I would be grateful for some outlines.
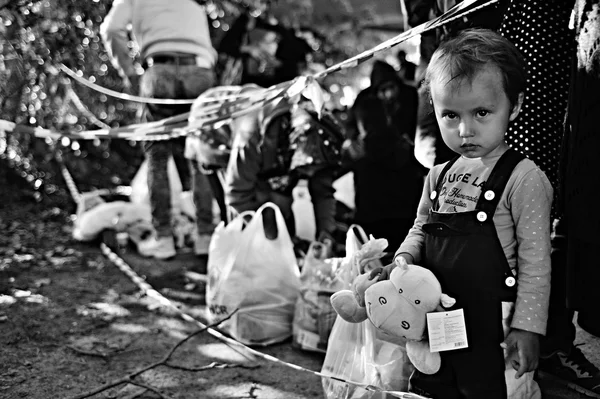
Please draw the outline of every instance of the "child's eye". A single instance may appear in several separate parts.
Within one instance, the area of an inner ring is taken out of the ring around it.
[[[450,112],[447,112],[441,115],[443,116],[441,117],[446,118],[452,120],[456,119],[457,117],[458,116],[454,113]]]
[[[478,110],[477,112],[477,116],[482,117],[484,117],[488,115],[489,113],[489,111],[485,110]]]

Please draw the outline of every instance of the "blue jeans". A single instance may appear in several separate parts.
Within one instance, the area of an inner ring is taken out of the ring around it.
[[[174,64],[155,64],[147,69],[142,77],[140,85],[140,95],[144,97],[181,99],[194,99],[215,84],[215,75],[213,70],[199,67],[194,65],[180,65]],[[149,195],[153,224],[158,236],[163,237],[172,235],[171,215],[171,195],[167,171],[168,158],[172,155],[177,158],[183,154],[173,154],[176,139],[165,141],[146,141],[143,147],[148,163],[148,179]],[[202,173],[194,173],[192,186],[198,219],[198,233],[211,233],[214,228],[212,221],[212,195],[208,181]],[[155,121],[185,113],[190,110],[190,105],[172,105],[146,104],[143,111],[142,121],[147,122]]]

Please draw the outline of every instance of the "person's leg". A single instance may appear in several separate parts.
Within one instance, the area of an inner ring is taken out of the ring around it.
[[[168,161],[172,151],[171,141],[154,141],[144,143],[145,154],[148,161],[148,181],[149,199],[152,213],[153,225],[156,231],[158,237],[165,237],[172,236],[171,219],[171,195],[168,174]]]
[[[161,259],[168,259],[176,255],[172,229],[172,213],[171,192],[168,174],[168,162],[173,150],[172,144],[170,140],[163,141],[146,141],[143,146],[148,165],[148,185],[149,199],[152,216],[152,223],[156,231],[156,235],[142,241],[138,245],[138,250],[141,255],[155,257]],[[142,77],[140,87],[140,95],[144,97],[165,98],[176,98],[176,74],[173,65],[156,65],[147,69]],[[172,116],[179,110],[175,107],[152,104],[146,104],[143,111],[142,122],[150,122],[160,120]]]
[[[203,255],[208,254],[208,250],[212,234],[214,230],[213,217],[213,194],[211,190],[211,185],[200,163],[201,154],[196,154],[196,159],[190,159],[189,166],[191,186],[196,211],[197,233],[194,244],[194,251],[196,255]],[[213,71],[209,69],[192,66],[180,66],[178,70],[181,86],[181,98],[196,98],[215,84],[215,76]]]
[[[336,223],[335,219],[336,209],[336,200],[334,196],[335,190],[333,187],[335,170],[332,168],[326,168],[316,172],[313,176],[309,178],[307,183],[313,207],[315,218],[315,223],[317,235],[317,239],[324,237],[330,238],[333,241],[333,234],[336,229]]]
[[[567,249],[567,240],[564,231],[562,222],[558,220],[553,225],[551,262],[552,268],[551,276],[552,286],[550,297],[549,312],[546,335],[541,342],[541,356],[544,358],[552,355],[558,351],[568,353],[575,339],[575,327],[573,323],[574,312],[567,308],[567,275],[566,271],[567,263],[566,253]]]
[[[459,352],[448,354],[453,356],[453,365],[460,397],[466,399],[477,399],[481,398],[492,399],[506,399],[508,394],[505,376],[505,366],[503,350],[499,346],[480,346],[470,351]]]
[[[292,210],[293,198],[290,193],[290,195],[274,192],[270,192],[270,201],[277,205],[281,212],[285,221],[290,237],[294,238],[296,234],[295,221],[294,215]],[[278,235],[276,223],[275,214],[272,210],[267,210],[264,215],[265,235],[270,239],[275,239]]]
[[[447,362],[443,361],[440,370],[434,374],[425,374],[415,369],[409,380],[409,392],[424,396],[433,399],[458,399],[461,397],[456,386],[456,381],[453,370]]]
[[[191,182],[193,197],[196,212],[197,234],[194,245],[194,251],[196,255],[204,255],[208,254],[208,250],[212,234],[214,230],[212,206],[213,204],[213,197],[208,179],[201,169],[199,163],[194,160],[190,161]]]
[[[182,186],[182,191],[190,191],[191,189],[192,176],[191,175],[190,166],[187,160],[184,155],[185,145],[185,137],[179,137],[172,140],[172,154],[174,161]]]
[[[229,221],[228,216],[227,206],[225,202],[225,195],[223,186],[221,178],[223,173],[224,173],[222,169],[216,169],[212,171],[213,173],[206,175],[212,193],[214,197],[217,202],[220,212],[221,221],[225,222],[226,225]]]

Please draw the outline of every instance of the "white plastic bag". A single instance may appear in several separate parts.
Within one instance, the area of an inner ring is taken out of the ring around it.
[[[354,176],[354,172],[348,172],[333,182],[333,186],[335,190],[334,195],[335,199],[343,203],[351,209],[355,209],[355,197]]]
[[[136,173],[131,183],[132,192],[130,196],[131,203],[149,204],[148,183],[148,160],[145,159]],[[181,209],[181,203],[182,183],[173,157],[171,156],[168,161],[168,167],[167,171],[169,179],[169,183],[171,192],[171,202],[173,214],[178,213]]]
[[[408,391],[408,379],[413,370],[406,354],[406,350],[403,341],[391,342],[382,338],[369,320],[361,323],[348,323],[338,316],[335,322],[329,339],[326,356],[322,368],[322,373],[346,380],[376,386],[389,391]],[[379,261],[375,260],[366,265],[360,270],[360,261],[354,257],[366,241],[366,234],[360,226],[352,225],[348,231],[346,242],[346,256],[343,267],[343,274],[346,288],[350,288],[351,283],[356,276],[362,273],[367,269],[377,265]],[[371,392],[359,387],[328,378],[323,378],[322,382],[326,399],[350,398],[355,399],[379,399],[386,398],[385,394]]]
[[[217,288],[223,286],[225,277],[228,277],[233,266],[242,234],[244,228],[252,218],[255,212],[251,211],[247,211],[229,219],[232,220],[226,225],[223,221],[218,224],[213,233],[209,247],[209,254],[207,264],[208,283],[206,288],[207,306],[210,302],[214,302],[209,308],[210,313],[218,316],[222,313],[226,315],[227,312],[218,308],[219,305],[214,304],[215,298],[218,293]]]
[[[337,315],[330,302],[330,297],[335,291],[345,288],[344,282],[336,275],[344,258],[326,258],[327,252],[324,244],[317,242],[312,242],[305,257],[300,277],[301,285],[300,293],[296,303],[293,324],[293,345],[301,349],[310,351],[325,352],[327,347],[328,339]]]
[[[296,233],[297,237],[310,241],[316,240],[316,226],[314,209],[310,194],[306,180],[301,180],[292,191],[293,200],[292,205],[292,210],[294,214]]]
[[[244,230],[240,232],[243,222],[237,218],[224,228],[219,225],[213,236],[209,249],[209,283],[207,287],[207,305],[211,322],[221,319],[238,309],[237,313],[221,325],[221,329],[227,332],[234,338],[247,345],[268,345],[285,340],[292,335],[292,323],[294,308],[300,285],[298,269],[292,243],[282,213],[275,204],[267,203],[258,209]],[[265,237],[262,213],[267,208],[274,209],[278,235],[276,239],[270,240]]]

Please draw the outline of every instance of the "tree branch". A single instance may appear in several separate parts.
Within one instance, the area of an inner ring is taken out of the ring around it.
[[[198,330],[190,334],[175,344],[167,354],[160,360],[148,366],[139,369],[121,378],[112,381],[90,391],[77,395],[71,399],[83,399],[88,398],[111,388],[124,384],[131,384],[145,388],[160,395],[164,399],[168,399],[156,389],[135,381],[134,378],[147,371],[162,365],[168,367],[179,369],[183,369],[183,366],[172,366],[168,364],[168,361],[175,351],[178,348],[193,337],[205,331],[210,328],[216,327],[233,316],[238,311],[236,310],[223,319],[208,326]],[[221,367],[213,362],[206,366],[199,367],[195,370],[193,368],[187,369],[190,371],[200,371],[217,367]]]

